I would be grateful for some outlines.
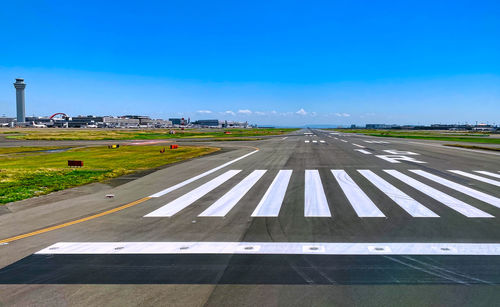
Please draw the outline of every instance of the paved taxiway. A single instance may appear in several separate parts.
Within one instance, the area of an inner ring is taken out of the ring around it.
[[[499,296],[500,270],[500,155],[494,152],[483,152],[444,147],[435,142],[371,137],[305,129],[283,137],[273,137],[262,141],[215,143],[226,148],[222,152],[164,168],[128,183],[91,194],[26,208],[12,207],[11,212],[0,215],[0,242],[9,243],[0,246],[0,302],[6,304],[93,304],[232,305],[318,305],[330,303],[351,304],[493,304]],[[114,199],[105,199],[107,193],[116,194]]]

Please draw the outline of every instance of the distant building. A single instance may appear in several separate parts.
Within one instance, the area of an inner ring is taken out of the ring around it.
[[[401,126],[394,124],[390,125],[386,124],[366,124],[366,129],[391,129],[398,128]]]
[[[221,128],[223,124],[223,122],[216,119],[208,119],[204,120],[198,120],[193,122],[193,124],[201,127],[214,128]]]
[[[103,122],[102,126],[104,127],[111,128],[123,128],[138,127],[140,124],[140,120],[135,118],[117,117],[116,117],[107,116],[103,117]]]
[[[103,117],[101,116],[97,116],[89,115],[87,116],[82,116],[70,117],[68,123],[67,121],[67,126],[71,128],[82,128],[90,126],[97,126],[98,124],[103,122]]]
[[[190,124],[190,119],[186,120],[185,118],[169,118],[168,120],[172,122],[172,125],[177,126],[184,126]]]

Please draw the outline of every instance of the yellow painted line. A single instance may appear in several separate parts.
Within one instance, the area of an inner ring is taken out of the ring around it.
[[[73,225],[91,220],[100,217],[116,212],[123,210],[130,207],[134,206],[152,198],[150,197],[145,197],[135,201],[103,212],[90,216],[76,220],[57,225],[45,228],[35,231],[16,236],[0,240],[0,244],[3,243],[7,243],[29,237],[59,229]]]

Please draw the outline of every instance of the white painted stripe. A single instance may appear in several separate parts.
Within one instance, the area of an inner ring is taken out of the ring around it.
[[[292,174],[292,170],[280,170],[261,200],[252,214],[252,217],[277,217],[279,213]]]
[[[351,144],[360,148],[365,148],[367,147],[357,144],[353,143]]]
[[[320,140],[321,143],[325,143],[325,141],[324,140]]]
[[[473,174],[465,172],[458,170],[448,170],[451,172],[457,174],[474,179],[480,181],[494,185],[500,187],[500,181],[498,181],[480,176]]]
[[[438,215],[409,196],[377,175],[369,170],[357,170],[373,184],[413,217],[440,217]]]
[[[255,170],[245,178],[228,192],[199,215],[201,217],[205,217],[209,216],[214,217],[222,217],[226,215],[241,199],[261,177],[265,174],[266,170]]]
[[[349,141],[343,140],[340,141],[344,142],[348,142]]]
[[[378,208],[360,188],[344,170],[336,170],[332,169],[331,171],[347,198],[359,217],[386,217]]]
[[[473,189],[446,179],[437,176],[421,170],[409,170],[412,172],[443,185],[447,187],[458,191],[465,194],[482,201],[490,204],[500,209],[500,199],[482,192]]]
[[[165,205],[154,211],[144,216],[147,217],[170,217],[174,215],[183,209],[187,207],[205,195],[225,182],[240,172],[242,170],[230,170],[202,185],[197,188]]]
[[[240,157],[225,163],[217,167],[203,173],[191,178],[184,181],[178,184],[168,188],[149,196],[149,197],[153,197],[153,198],[162,196],[168,193],[178,189],[186,185],[199,179],[215,172],[227,166],[247,157],[259,151],[257,150],[253,151]]]
[[[318,170],[305,170],[305,194],[304,213],[305,217],[331,217],[331,215],[326,197],[323,188],[320,176]]]
[[[284,140],[288,138],[289,137],[283,137],[282,140]]]
[[[475,172],[485,175],[497,178],[500,178],[500,174],[498,174],[486,171],[475,171]]]
[[[362,149],[353,149],[356,151],[360,152],[364,154],[372,154],[372,153],[366,150]]]
[[[312,254],[335,255],[500,255],[500,243],[416,243],[412,242],[398,243],[377,242],[349,243],[292,242],[58,242],[34,254],[40,255],[63,254],[112,254],[116,255],[125,254]]]
[[[316,143],[317,143],[317,140],[314,140],[311,142]]]
[[[340,140],[336,137],[334,137],[335,140]]]
[[[307,143],[311,142],[308,140],[303,141],[306,143]]]
[[[435,189],[406,175],[395,170],[383,170],[387,173],[409,185],[432,198],[442,203],[448,207],[464,215],[471,218],[493,218],[493,216],[470,205]]]

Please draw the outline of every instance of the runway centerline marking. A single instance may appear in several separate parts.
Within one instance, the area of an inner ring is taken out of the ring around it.
[[[305,187],[304,194],[305,198],[304,207],[304,217],[331,217],[331,215],[326,197],[318,170],[305,170]]]
[[[371,200],[352,179],[344,170],[338,170],[332,169],[331,171],[351,205],[354,209],[359,217],[386,217],[379,209]]]
[[[203,173],[193,177],[173,186],[156,193],[149,196],[150,197],[155,198],[160,197],[164,195],[180,188],[188,184],[197,180],[213,173],[223,168],[243,159],[259,151],[259,149],[244,155],[240,157],[225,163],[221,165]]]
[[[243,197],[255,184],[266,172],[266,170],[255,170],[234,187],[228,192],[199,215],[199,217],[224,217]]]
[[[180,211],[184,209],[199,199],[225,182],[240,172],[242,170],[229,170],[221,175],[176,199],[154,211],[144,216],[147,217],[170,217],[174,215]]]
[[[343,242],[334,243],[320,242],[58,242],[35,253],[35,255],[56,255],[60,254],[89,255],[109,255],[152,254],[296,254],[300,255],[307,254],[338,255],[440,255],[500,255],[500,244],[496,243],[446,243],[442,242],[436,243],[400,242],[396,243],[386,242],[365,242],[361,243]]]
[[[474,172],[489,176],[493,177],[498,178],[500,179],[500,174],[496,174],[491,172],[485,171],[474,171]]]
[[[413,217],[440,217],[432,211],[415,200],[400,190],[377,175],[373,172],[369,170],[357,170],[374,185],[390,198],[403,209],[407,212]]]
[[[410,177],[396,170],[384,170],[385,172],[407,184],[432,198],[450,208],[470,218],[493,218],[493,216],[470,205],[429,186]]]
[[[410,171],[447,187],[455,190],[487,203],[492,205],[500,209],[500,199],[496,197],[487,194],[459,184],[432,174],[421,170],[410,170]]]
[[[458,170],[449,170],[450,172],[467,177],[480,181],[494,185],[500,187],[500,181],[499,181],[484,177],[469,173]]]
[[[356,151],[360,152],[364,154],[372,154],[372,153],[366,150],[362,149],[353,149]]]
[[[283,202],[290,179],[292,174],[292,170],[280,170],[274,179],[270,186],[252,214],[252,217],[277,217]]]

